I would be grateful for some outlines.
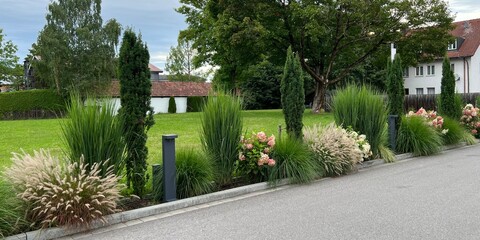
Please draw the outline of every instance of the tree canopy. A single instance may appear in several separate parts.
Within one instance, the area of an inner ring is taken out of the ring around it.
[[[17,46],[10,40],[7,41],[5,38],[6,35],[3,33],[3,29],[0,28],[0,80],[4,80],[9,81],[13,83],[19,78],[23,78],[23,71],[22,66],[18,64],[19,58],[16,54],[17,50]]]
[[[196,51],[192,46],[192,42],[179,38],[177,46],[171,47],[170,50],[165,68],[169,73],[169,80],[174,81],[185,81],[200,82],[204,82],[206,79],[199,76],[196,71],[197,68],[193,61]]]
[[[118,44],[122,26],[114,19],[110,20],[104,24],[101,15],[101,0],[59,0],[50,2],[46,17],[47,23],[40,32],[36,43],[32,47],[31,54],[39,59],[31,61],[35,71],[35,77],[39,78],[61,93],[65,93],[73,89],[83,94],[88,93],[101,93],[115,75],[116,71],[115,60],[115,49]]]
[[[346,0],[329,1],[297,0],[247,0],[243,1],[229,0],[180,0],[184,5],[177,10],[186,16],[186,20],[189,25],[187,29],[181,32],[181,36],[193,41],[193,47],[198,50],[196,61],[221,66],[213,82],[236,87],[241,80],[242,72],[266,58],[276,64],[284,62],[287,48],[291,45],[294,52],[298,53],[302,68],[315,82],[315,95],[312,109],[317,112],[323,107],[325,93],[328,87],[347,78],[361,65],[373,55],[388,48],[390,42],[395,42],[405,65],[414,65],[421,61],[443,55],[451,38],[448,32],[451,28],[452,18],[444,0],[413,1],[409,0],[360,0],[356,1]]]

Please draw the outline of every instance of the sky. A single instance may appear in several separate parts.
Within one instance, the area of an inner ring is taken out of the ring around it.
[[[104,23],[109,19],[114,18],[121,23],[123,27],[131,27],[137,32],[141,32],[143,40],[147,43],[150,53],[150,62],[163,70],[170,47],[176,45],[178,35],[179,31],[187,27],[184,16],[174,10],[181,5],[178,0],[102,0],[102,16]],[[36,42],[38,33],[42,29],[46,22],[45,18],[50,0],[0,0],[0,28],[2,28],[7,40],[11,40],[18,48],[17,55],[22,61],[29,52],[32,43]],[[477,18],[480,18],[480,0],[448,0],[451,12],[456,15],[455,21],[460,21]]]

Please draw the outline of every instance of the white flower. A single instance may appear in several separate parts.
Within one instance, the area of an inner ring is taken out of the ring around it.
[[[442,131],[442,135],[443,133],[444,135],[448,133],[449,130],[447,129],[443,129]]]

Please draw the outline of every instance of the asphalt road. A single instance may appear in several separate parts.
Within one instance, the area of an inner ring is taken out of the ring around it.
[[[414,158],[396,163],[383,165],[364,170],[352,175],[322,180],[306,185],[287,186],[276,190],[257,193],[235,199],[209,204],[150,218],[152,220],[140,224],[130,223],[130,227],[104,229],[90,234],[73,236],[82,239],[277,239],[480,239],[480,146],[475,146],[452,150],[434,156]]]

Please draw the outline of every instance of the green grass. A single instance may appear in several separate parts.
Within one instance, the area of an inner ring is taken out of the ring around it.
[[[33,150],[37,150],[41,148],[51,149],[52,154],[57,155],[61,155],[64,144],[61,139],[61,129],[60,125],[63,119],[50,119],[46,120],[30,120],[0,121],[0,169],[10,165],[11,152],[20,152],[22,148],[28,153],[33,154]],[[149,149],[148,164],[161,163],[161,143],[163,134],[178,134],[176,141],[176,149],[187,148],[201,149],[200,138],[200,113],[169,114],[161,114],[155,115],[156,124],[149,130],[147,145]],[[281,110],[257,110],[253,111],[243,111],[244,121],[244,130],[249,132],[262,130],[269,134],[273,134],[278,135],[278,126],[280,123],[284,129],[285,124]],[[303,122],[305,126],[311,126],[316,123],[327,124],[334,121],[331,114],[311,114],[309,109],[305,111]]]

